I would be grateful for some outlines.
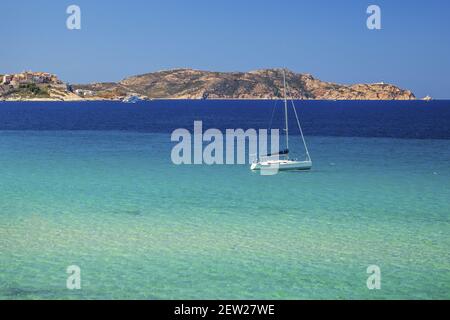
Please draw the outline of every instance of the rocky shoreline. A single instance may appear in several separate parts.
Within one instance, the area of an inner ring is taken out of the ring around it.
[[[13,86],[9,83],[1,83],[0,88],[0,100],[9,101],[120,101],[130,96],[135,96],[143,100],[164,99],[225,99],[230,100],[281,99],[283,95],[282,69],[267,69],[248,72],[216,72],[187,69],[174,69],[139,75],[130,77],[118,82],[83,84],[65,84],[58,79],[51,83],[35,83],[32,78],[23,83],[17,83]],[[391,84],[382,83],[345,85],[322,81],[309,74],[300,74],[287,70],[286,75],[290,96],[295,99],[320,100],[416,100],[415,95],[411,91],[403,89]]]

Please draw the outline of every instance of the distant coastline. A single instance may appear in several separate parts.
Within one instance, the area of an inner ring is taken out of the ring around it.
[[[0,74],[0,101],[121,101],[131,96],[144,100],[238,100],[273,100],[282,98],[282,82],[281,69],[268,69],[245,72],[216,72],[187,69],[174,69],[129,77],[119,82],[114,82],[83,84],[71,84],[63,82],[56,75],[44,72],[33,72],[29,71],[16,74]],[[321,81],[308,74],[303,74],[287,71],[287,78],[290,85],[290,95],[295,99],[318,100],[416,100],[415,96],[411,91],[403,89],[391,84],[382,83],[345,85]]]

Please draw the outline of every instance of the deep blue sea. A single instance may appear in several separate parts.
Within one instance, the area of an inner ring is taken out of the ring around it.
[[[275,101],[183,101],[173,100],[127,104],[111,102],[0,102],[0,299],[450,299],[450,101],[398,101],[394,102],[344,101],[296,101],[314,166],[311,172],[283,172],[270,177],[251,172],[248,165],[174,165],[170,158],[172,146],[169,133],[178,128],[192,129],[194,120],[202,120],[204,129],[268,128]],[[81,268],[81,290],[68,290],[66,268],[75,264]],[[368,290],[366,269],[373,264],[381,269],[381,290]],[[273,128],[282,126],[282,108],[278,101],[272,121]],[[302,147],[296,131],[292,129],[291,150]]]
[[[222,130],[228,128],[267,128],[270,123],[274,106],[273,125],[281,126],[283,122],[282,103],[271,101],[218,101],[202,100],[196,101],[176,100],[144,102],[136,104],[126,104],[115,102],[50,102],[0,102],[0,130],[31,130],[42,131],[46,130],[59,131],[77,130],[92,131],[118,131],[160,133],[169,133],[178,128],[192,128],[194,120],[202,120],[206,128],[218,128]],[[374,137],[420,139],[450,139],[450,100],[425,102],[419,101],[296,101],[306,135],[315,136]],[[291,126],[295,125],[294,118],[290,116]]]

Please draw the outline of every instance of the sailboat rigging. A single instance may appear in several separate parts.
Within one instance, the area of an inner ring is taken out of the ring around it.
[[[305,160],[289,159],[289,133],[288,110],[288,86],[286,82],[286,76],[284,68],[283,70],[284,101],[284,106],[285,128],[284,127],[286,142],[286,149],[257,158],[251,165],[251,170],[277,169],[278,170],[310,170],[312,167],[312,162],[306,142],[304,137],[303,132],[296,109],[294,103],[293,99],[290,99],[296,120],[305,150],[306,156]]]

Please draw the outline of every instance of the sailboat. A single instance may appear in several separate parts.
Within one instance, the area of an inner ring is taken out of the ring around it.
[[[256,159],[251,165],[251,170],[274,170],[310,170],[312,167],[312,162],[306,142],[303,133],[293,99],[290,99],[301,137],[306,152],[306,156],[305,160],[289,159],[289,136],[288,113],[288,97],[285,71],[283,68],[284,101],[285,132],[286,144],[286,149],[275,153],[265,155]]]

